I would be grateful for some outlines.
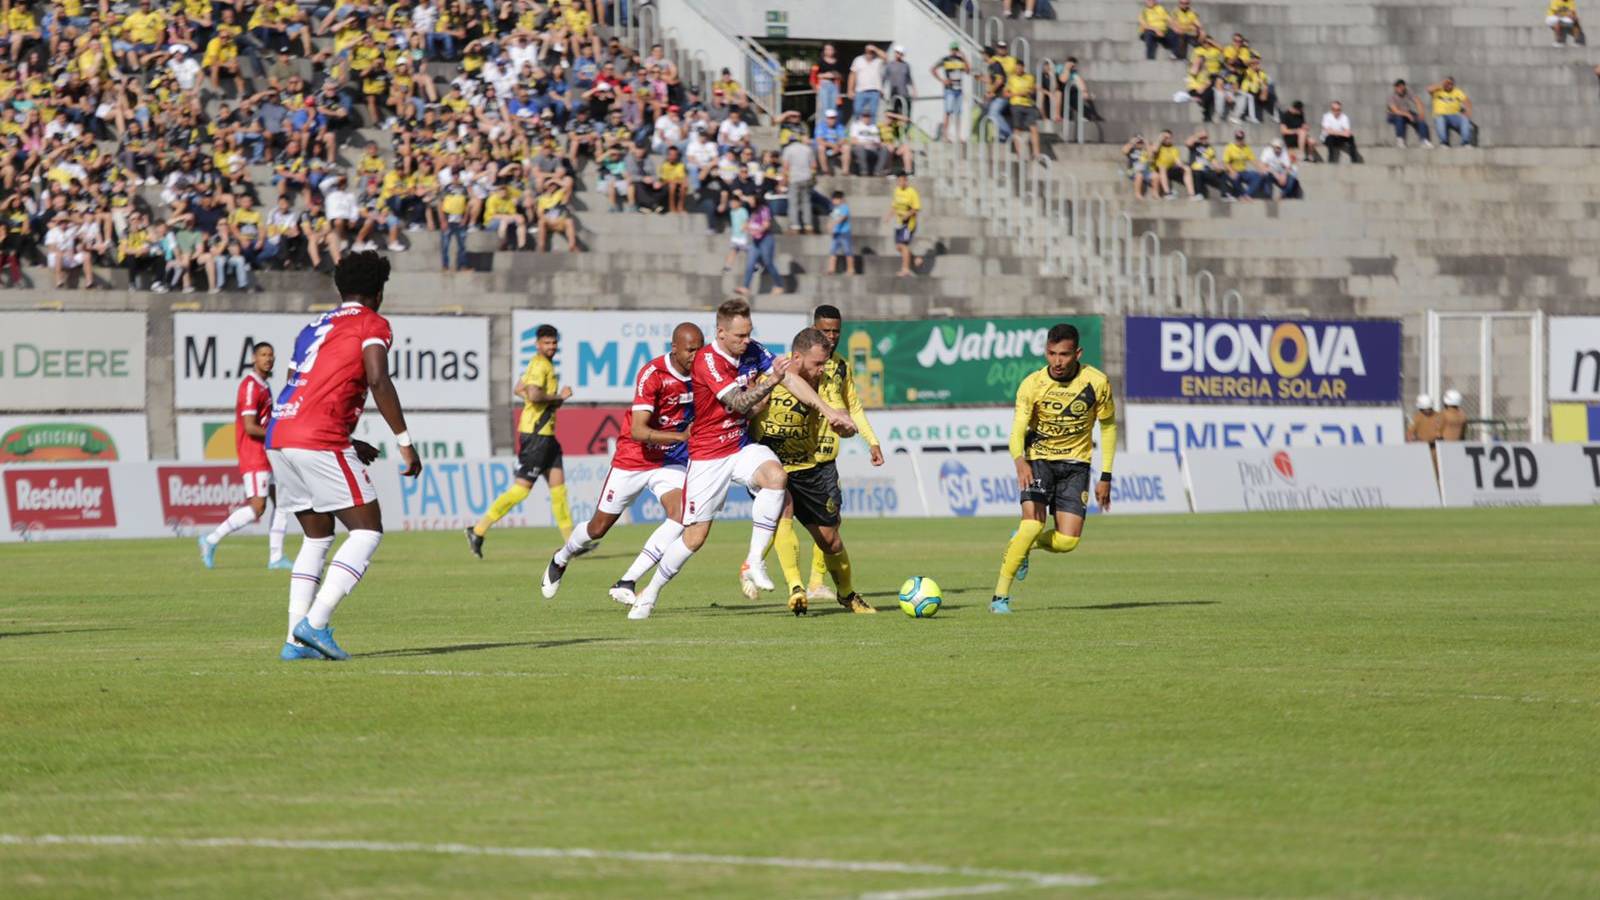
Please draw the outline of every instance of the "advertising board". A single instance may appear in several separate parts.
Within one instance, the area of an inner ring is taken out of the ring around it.
[[[1184,454],[1184,473],[1195,512],[1270,511],[1376,508],[1427,508],[1441,506],[1429,448],[1423,443],[1355,446],[1299,446],[1281,449],[1269,447],[1188,450]]]
[[[513,378],[519,378],[536,351],[536,329],[548,323],[560,331],[561,343],[555,361],[561,384],[573,388],[575,403],[626,403],[633,398],[635,375],[644,364],[670,350],[672,330],[684,320],[700,325],[708,343],[715,338],[715,313],[711,311],[660,310],[562,311],[514,310],[512,317],[513,351]],[[759,312],[754,315],[752,337],[776,353],[785,350],[794,334],[811,323],[804,314]]]
[[[1021,379],[1044,364],[1046,334],[1051,326],[1065,322],[1079,328],[1084,364],[1099,365],[1102,357],[1102,319],[1097,316],[1065,317],[954,318],[933,320],[847,320],[840,343],[865,407],[1011,403]]]
[[[426,460],[488,457],[492,454],[487,413],[446,413],[412,412],[408,409],[406,414],[407,424],[419,454]],[[180,413],[177,417],[177,436],[178,458],[184,461],[230,461],[236,459],[234,424],[231,414]],[[366,410],[359,420],[353,436],[376,446],[384,457],[393,457],[397,452],[390,429],[376,410]]]
[[[146,314],[130,312],[67,313],[63,312],[0,312],[0,410],[144,409],[146,396]]]
[[[80,413],[63,415],[0,415],[0,465],[40,462],[67,463],[139,461],[148,459],[148,434],[146,417],[142,414],[109,413]]]
[[[181,409],[230,409],[240,380],[252,364],[254,343],[265,341],[274,345],[278,362],[272,384],[275,393],[281,389],[297,334],[316,317],[311,313],[176,313],[173,317],[174,404]],[[455,316],[387,315],[395,338],[389,356],[390,371],[406,409],[489,409],[489,321],[486,317]]]
[[[1553,317],[1549,319],[1549,400],[1554,401],[1591,402],[1600,401],[1600,316],[1582,317]]]
[[[1012,459],[1004,453],[928,454],[918,461],[929,517],[1019,516],[1020,506],[1020,485]],[[1110,515],[1125,514],[1187,512],[1189,508],[1177,460],[1167,456],[1129,453],[1115,457]],[[1091,494],[1087,505],[1091,514],[1099,513],[1093,499],[1093,483],[1099,479],[1098,465],[1091,468]]]
[[[1260,448],[1335,445],[1379,445],[1404,441],[1404,420],[1398,408],[1224,406],[1200,404],[1126,404],[1121,411],[1121,430],[1131,452],[1170,454],[1175,458],[1190,450],[1221,448]]]
[[[1437,443],[1440,488],[1445,506],[1462,507],[1589,505],[1600,504],[1600,444]]]
[[[1401,391],[1401,326],[1398,320],[1298,320],[1131,317],[1126,320],[1125,396],[1130,399],[1235,404],[1286,405],[1330,405],[1399,403]]]

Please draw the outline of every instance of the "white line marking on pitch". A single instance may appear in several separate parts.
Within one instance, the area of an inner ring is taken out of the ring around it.
[[[1060,874],[894,862],[775,857],[759,857],[690,853],[606,850],[584,848],[508,847],[447,843],[310,840],[230,837],[196,838],[165,838],[122,835],[30,835],[0,834],[0,845],[27,846],[72,845],[118,847],[170,847],[192,849],[231,848],[324,851],[350,851],[403,854],[407,853],[543,859],[576,859],[703,866],[723,866],[977,878],[1004,879],[1008,884],[983,884],[969,887],[883,892],[865,895],[876,900],[904,900],[997,892],[1021,888],[1086,887],[1101,884],[1099,877],[1073,873]]]

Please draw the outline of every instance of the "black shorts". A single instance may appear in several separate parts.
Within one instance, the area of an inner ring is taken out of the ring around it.
[[[561,447],[553,436],[537,436],[522,434],[517,460],[516,478],[531,482],[535,481],[543,474],[554,468],[561,468],[563,459]]]
[[[1051,511],[1068,513],[1082,517],[1086,515],[1089,495],[1090,467],[1088,463],[1072,461],[1032,460],[1030,464],[1033,476],[1028,488],[1021,493],[1021,500],[1045,504]]]
[[[1038,123],[1040,116],[1039,111],[1036,107],[1012,105],[1009,107],[1011,123],[1014,130],[1021,131],[1030,129]]]
[[[830,527],[840,525],[842,497],[836,466],[832,460],[810,468],[788,473],[788,490],[792,499],[795,519],[803,525]]]

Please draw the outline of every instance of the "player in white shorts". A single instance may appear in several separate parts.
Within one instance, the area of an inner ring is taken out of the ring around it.
[[[690,378],[695,409],[688,440],[689,457],[682,515],[683,533],[666,548],[647,587],[638,595],[628,618],[648,619],[661,590],[703,544],[733,482],[752,491],[752,532],[749,552],[740,572],[741,590],[752,600],[762,591],[775,588],[762,562],[785,502],[786,474],[774,453],[767,447],[750,443],[747,420],[758,413],[774,388],[781,383],[801,402],[812,406],[844,436],[856,433],[849,415],[824,403],[809,384],[790,371],[790,358],[776,358],[751,337],[750,304],[737,299],[725,302],[718,308],[715,340],[695,355]]]
[[[687,428],[693,409],[688,373],[696,353],[704,346],[704,335],[699,327],[686,321],[674,328],[671,351],[647,364],[636,376],[636,391],[631,409],[629,431],[620,438],[598,499],[596,515],[578,524],[544,570],[540,590],[545,598],[554,598],[569,561],[592,550],[640,494],[647,489],[663,504],[667,518],[653,533],[627,574],[612,587],[610,595],[622,602],[632,602],[635,580],[659,560],[663,551],[684,529],[679,523],[687,457]]]

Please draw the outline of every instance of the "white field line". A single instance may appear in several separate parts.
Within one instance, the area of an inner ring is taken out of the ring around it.
[[[873,892],[860,895],[858,900],[928,900],[934,898],[983,895],[1008,892],[1042,885],[1009,883],[992,883],[961,887],[914,889]]]
[[[229,837],[195,838],[165,838],[124,835],[32,835],[0,834],[0,846],[78,846],[207,849],[230,848],[307,851],[349,851],[397,854],[429,854],[530,859],[572,859],[696,866],[721,866],[975,878],[1005,880],[1009,884],[984,884],[969,888],[935,888],[943,893],[895,892],[868,895],[880,899],[955,896],[954,892],[988,893],[1019,888],[1086,887],[1102,883],[1098,877],[1072,873],[1059,874],[881,861],[866,861],[571,848],[490,846],[450,843],[308,840]]]

